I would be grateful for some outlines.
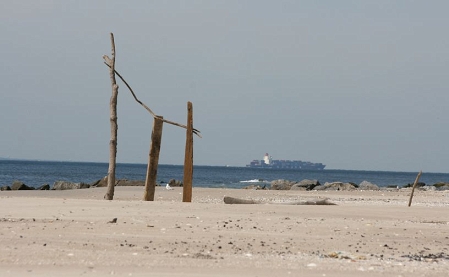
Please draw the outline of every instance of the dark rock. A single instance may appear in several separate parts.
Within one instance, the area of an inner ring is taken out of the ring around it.
[[[290,190],[291,188],[295,183],[295,182],[282,179],[278,179],[280,180],[275,180],[271,182],[271,190]]]
[[[386,188],[397,189],[400,187],[396,185],[389,185],[387,186],[386,187]]]
[[[11,187],[11,190],[18,190],[19,187],[25,184],[19,181],[14,181]]]
[[[297,183],[292,185],[290,189],[291,190],[311,190],[317,186],[319,186],[321,185],[318,180],[311,180],[305,179]]]
[[[26,185],[22,182],[18,181],[14,181],[11,187],[11,190],[34,190],[34,188],[32,187],[30,187]]]
[[[28,186],[24,184],[22,185],[17,189],[20,190],[35,190],[35,188],[33,187]]]
[[[107,187],[107,184],[108,176],[107,176],[103,177],[103,178],[96,181],[90,184],[92,188],[93,187]]]
[[[444,185],[435,186],[435,185],[433,186],[437,189],[436,190],[440,191],[444,191],[449,190],[449,183],[445,183]]]
[[[416,186],[417,187],[422,187],[426,185],[426,184],[422,182],[418,182]],[[410,183],[402,187],[405,188],[409,188],[413,187],[413,182],[411,185]]]
[[[7,186],[4,186],[0,187],[0,191],[10,191],[11,189],[11,187],[6,185]]]
[[[116,186],[145,186],[145,181],[141,180],[133,180],[121,179],[116,181]]]
[[[64,181],[56,181],[53,186],[52,190],[63,190],[78,189],[89,188],[90,186],[89,184],[81,183],[75,183]]]
[[[332,191],[350,190],[354,190],[358,187],[356,184],[352,183],[334,182],[328,183],[330,182],[327,182],[323,185],[317,186],[313,189],[316,190],[327,190]]]
[[[85,183],[81,182],[79,188],[80,189],[85,189],[90,188],[90,185]]]
[[[50,185],[49,184],[45,184],[41,186],[36,189],[37,190],[50,190]]]
[[[441,182],[433,184],[433,186],[438,187],[436,188],[444,186],[449,186],[449,183]]]
[[[307,191],[307,188],[303,186],[297,186],[297,184],[295,184],[291,186],[290,190],[301,191]]]
[[[449,183],[442,182],[438,182],[440,183],[437,183],[433,185],[436,189],[436,190],[441,191],[449,190]]]
[[[368,190],[375,191],[379,190],[379,187],[378,186],[367,181],[363,181],[359,184],[358,188],[361,190]]]
[[[325,190],[325,186],[323,185],[319,185],[321,186],[317,186],[312,190],[314,190],[318,191]]]
[[[119,179],[115,181],[115,186],[143,186],[145,185],[145,181],[141,180],[131,180],[123,179]],[[108,183],[108,176],[105,176],[105,177],[90,184],[90,187],[107,187]]]
[[[359,185],[356,184],[352,182],[349,182],[344,184],[348,184],[354,187],[355,188],[359,188]]]
[[[170,179],[168,184],[172,187],[183,187],[183,182],[178,180],[172,179]]]

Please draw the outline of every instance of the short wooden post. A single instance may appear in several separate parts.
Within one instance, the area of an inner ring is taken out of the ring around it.
[[[147,171],[145,185],[144,201],[154,201],[156,183],[157,181],[157,173],[159,156],[160,150],[162,133],[163,121],[162,122],[163,116],[155,116],[154,119],[153,128],[151,138],[150,150],[148,163],[147,167]]]
[[[184,165],[183,188],[183,202],[191,202],[192,198],[192,190],[193,168],[193,110],[192,103],[188,101],[187,106],[187,128],[186,135],[185,158]]]
[[[411,205],[414,192],[416,186],[422,173],[422,171],[420,171],[417,176],[413,185],[413,186],[409,200],[408,207],[412,206]]]

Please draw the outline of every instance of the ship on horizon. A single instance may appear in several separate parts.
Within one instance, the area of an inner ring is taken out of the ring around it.
[[[245,167],[258,168],[268,168],[283,169],[306,170],[323,170],[325,167],[325,165],[321,163],[314,163],[306,161],[296,160],[273,160],[271,156],[267,152],[262,160],[254,160],[249,164]]]

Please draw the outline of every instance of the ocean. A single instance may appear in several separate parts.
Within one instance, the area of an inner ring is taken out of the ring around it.
[[[317,179],[322,185],[326,182],[352,182],[358,184],[365,180],[382,187],[389,186],[403,186],[414,182],[418,172],[399,172],[340,170],[298,171],[291,170],[237,167],[211,166],[194,166],[194,172],[193,187],[222,188],[241,188],[253,183],[266,184],[274,180],[281,179],[293,181],[300,181],[304,179]],[[11,160],[0,160],[0,186],[10,185],[17,180],[22,182],[29,186],[38,187],[44,184],[48,184],[52,186],[55,181],[65,181],[91,183],[102,178],[108,174],[108,163],[74,162],[39,161]],[[116,169],[116,179],[145,180],[147,164],[130,164],[118,163]],[[183,180],[183,165],[159,165],[157,179],[160,184],[167,183],[170,179]],[[423,172],[420,181],[430,185],[440,182],[449,182],[449,173],[429,173]]]

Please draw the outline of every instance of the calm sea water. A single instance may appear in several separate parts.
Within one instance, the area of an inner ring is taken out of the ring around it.
[[[402,186],[414,182],[417,172],[395,172],[373,171],[335,170],[311,171],[294,171],[290,170],[235,167],[203,166],[194,166],[194,174],[193,187],[241,188],[256,180],[263,180],[267,183],[273,180],[282,179],[297,181],[305,179],[318,179],[322,184],[335,181],[359,183],[365,180],[380,186],[387,186],[391,185]],[[56,181],[63,181],[91,183],[107,175],[108,163],[66,162],[32,161],[6,160],[0,160],[0,186],[11,185],[13,181],[18,180],[30,186],[38,187],[44,184],[52,184]],[[146,164],[118,164],[116,170],[116,179],[144,180],[146,173]],[[165,183],[172,179],[183,180],[183,167],[178,165],[160,165],[158,169],[158,183]],[[423,172],[420,181],[430,185],[439,182],[449,182],[449,173],[429,173]]]

